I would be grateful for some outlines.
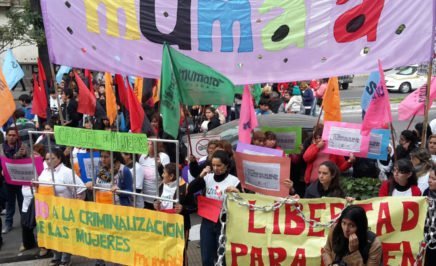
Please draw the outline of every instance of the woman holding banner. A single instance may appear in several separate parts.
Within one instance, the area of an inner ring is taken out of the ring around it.
[[[382,257],[382,249],[380,240],[377,237],[375,233],[369,231],[367,217],[365,211],[362,207],[355,205],[351,205],[344,209],[335,226],[331,229],[327,239],[327,241],[322,253],[322,259],[325,265],[338,265],[359,266],[363,265],[372,266],[377,266],[381,265]]]
[[[198,196],[198,214],[203,217],[200,230],[200,241],[202,261],[202,266],[213,266],[217,257],[217,250],[219,246],[218,239],[221,232],[221,224],[219,220],[220,211],[226,190],[230,189],[234,191],[236,186],[240,190],[240,183],[238,177],[229,174],[230,160],[228,153],[222,150],[217,150],[212,157],[212,167],[206,166],[199,176],[189,184],[189,194],[193,194],[201,190],[205,190],[205,196]]]
[[[72,170],[64,165],[63,162],[64,155],[62,150],[58,148],[54,148],[53,150],[45,155],[45,159],[47,167],[43,170],[38,179],[41,182],[51,183],[54,181],[55,185],[39,185],[38,189],[38,193],[46,195],[53,195],[65,198],[77,198],[84,199],[86,189],[82,181],[79,177],[72,175]],[[54,256],[49,265],[71,265],[71,254],[53,250]],[[59,184],[78,185],[84,186],[75,188],[66,186],[58,185]]]
[[[318,179],[318,171],[319,167],[322,163],[326,161],[330,161],[334,163],[338,167],[340,171],[345,171],[351,167],[355,160],[354,156],[351,152],[348,161],[342,156],[332,154],[328,154],[321,152],[325,145],[325,143],[322,139],[323,129],[323,125],[319,125],[315,128],[312,143],[303,154],[303,159],[307,165],[304,178],[306,184],[308,185],[314,182]]]

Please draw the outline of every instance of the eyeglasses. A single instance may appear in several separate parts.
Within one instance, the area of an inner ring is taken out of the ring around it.
[[[401,171],[396,167],[394,167],[393,170],[393,172],[397,172],[401,174],[407,174],[410,173],[405,171]]]

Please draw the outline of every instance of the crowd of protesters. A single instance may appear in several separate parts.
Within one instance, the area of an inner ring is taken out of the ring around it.
[[[176,162],[175,145],[158,142],[156,146],[149,142],[149,155],[133,155],[124,153],[101,151],[100,162],[96,167],[95,180],[84,184],[80,178],[76,154],[90,151],[79,147],[66,147],[57,145],[54,134],[42,134],[34,139],[29,137],[28,130],[53,132],[54,125],[129,132],[129,114],[117,98],[118,114],[115,123],[111,125],[107,116],[91,117],[77,112],[77,97],[78,91],[73,75],[65,75],[61,83],[49,90],[49,114],[46,121],[32,114],[32,95],[24,94],[19,97],[21,106],[15,111],[13,119],[5,125],[1,153],[8,158],[17,159],[40,155],[44,160],[44,169],[38,179],[51,183],[53,173],[57,184],[83,184],[83,189],[74,189],[63,186],[40,185],[34,188],[38,193],[118,205],[157,210],[171,210],[184,216],[186,240],[191,226],[190,215],[197,210],[195,196],[201,194],[214,200],[223,200],[225,192],[242,190],[235,164],[233,144],[224,140],[208,142],[207,156],[198,160],[187,154],[188,147],[180,146],[180,161]],[[314,127],[313,132],[304,139],[300,154],[291,155],[291,175],[286,182],[290,196],[305,198],[336,197],[347,197],[341,184],[341,175],[346,171],[351,172],[351,178],[370,177],[382,180],[379,196],[426,196],[436,198],[436,180],[434,164],[436,160],[436,134],[436,120],[431,122],[427,130],[427,146],[421,149],[420,142],[423,132],[423,123],[417,123],[413,130],[402,130],[397,147],[389,146],[388,158],[384,160],[357,158],[351,153],[347,157],[322,153],[326,143],[321,138],[323,131],[322,123]],[[256,115],[273,115],[278,113],[310,115],[316,115],[327,86],[326,80],[317,81],[264,84],[260,99],[256,104]],[[2,176],[1,181],[0,202],[3,218],[2,235],[19,228],[13,228],[14,213],[18,211],[21,215],[22,244],[19,251],[36,247],[34,212],[32,188],[7,184]],[[210,131],[231,120],[238,119],[241,106],[241,95],[236,95],[233,106],[190,106],[180,124],[179,141],[188,129],[193,133]],[[367,226],[358,224],[361,231],[347,235],[343,226],[337,226],[329,237],[326,249],[332,252],[322,256],[325,262],[332,263],[338,253],[344,255],[357,251],[348,261],[376,261],[380,259],[379,255],[372,257],[362,251],[363,247],[348,245],[338,248],[330,246],[335,239],[356,244],[366,237]],[[207,266],[213,265],[216,258],[221,224],[203,219],[200,230],[202,263]],[[163,130],[161,117],[158,111],[159,104],[152,101],[151,93],[145,92],[142,103],[153,131],[146,132],[149,137],[171,139]],[[274,132],[255,131],[252,137],[252,144],[280,150]],[[116,193],[117,190],[132,191],[153,196],[157,194],[164,198],[176,199],[176,187],[180,187],[180,201],[176,205],[170,202],[138,197],[134,200],[130,195]],[[101,75],[95,75],[92,83],[98,103],[105,109],[106,101],[104,80],[100,79]],[[363,219],[361,209],[349,209],[340,220],[355,226]],[[49,265],[71,265],[71,254],[53,251],[53,259]],[[379,242],[373,238],[371,249],[379,249]],[[178,170],[184,179],[177,183],[176,176]],[[48,251],[42,247],[39,255],[44,256]],[[433,251],[428,251],[427,259],[435,256]],[[188,259],[185,251],[184,262],[188,266]],[[95,265],[104,265],[104,261],[98,260]],[[32,141],[33,150],[29,150]],[[0,233],[0,249],[2,241]]]

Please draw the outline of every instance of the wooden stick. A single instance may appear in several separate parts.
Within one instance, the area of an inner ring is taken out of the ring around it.
[[[313,130],[312,137],[313,140],[315,138],[314,133],[315,135],[315,131],[318,127],[320,122],[320,118],[322,114],[323,110],[323,105],[322,107],[321,105],[320,110],[317,121],[316,125]]]
[[[58,109],[59,113],[59,117],[61,121],[61,125],[64,125],[64,120],[60,103],[59,96],[57,90],[56,84],[57,84],[56,78],[53,65],[54,64],[50,63],[50,69],[53,81],[53,85],[55,90],[55,95]]]
[[[416,116],[416,113],[415,113],[409,123],[406,130],[410,130],[409,129],[413,122]]]
[[[185,117],[184,121],[185,120],[186,133],[188,141],[189,147],[190,155],[193,155],[192,148],[190,133],[188,121],[188,117],[185,110],[185,108],[183,105],[183,112]]]
[[[426,146],[427,137],[428,117],[429,112],[430,90],[431,85],[432,69],[432,63],[433,61],[431,57],[429,64],[428,71],[427,76],[428,74],[427,81],[426,94],[426,98],[424,108],[424,114],[423,129],[421,141],[421,148],[425,148]]]
[[[395,137],[394,131],[396,130],[394,130],[392,122],[390,124],[391,131],[391,135],[393,147],[394,158],[395,162],[397,159],[397,155],[395,150],[396,148],[395,142],[395,138],[394,135]]]

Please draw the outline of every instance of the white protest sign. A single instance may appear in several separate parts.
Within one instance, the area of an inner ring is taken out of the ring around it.
[[[360,133],[360,129],[350,128],[344,128],[333,126],[331,125],[328,140],[328,149],[332,149],[345,151],[350,152],[360,152],[362,138]]]
[[[243,161],[243,166],[245,178],[246,183],[259,188],[271,190],[276,191],[280,190],[280,163],[261,163],[249,161]]]
[[[34,173],[34,168],[32,164],[33,163],[27,164],[19,164],[5,163],[7,170],[12,181],[30,181],[35,178]]]
[[[194,153],[192,155],[197,158],[197,160],[205,156],[207,156],[207,148],[209,141],[214,140],[221,140],[221,136],[215,135],[211,135],[209,136],[191,136],[192,153]]]

